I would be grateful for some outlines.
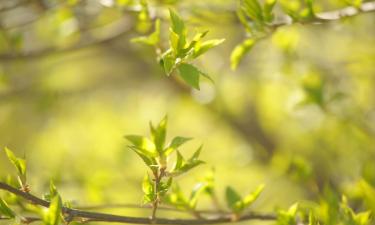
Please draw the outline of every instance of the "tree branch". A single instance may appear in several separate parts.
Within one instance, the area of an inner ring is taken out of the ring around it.
[[[63,207],[62,212],[67,215],[74,220],[84,222],[90,222],[94,221],[99,222],[116,222],[121,223],[144,224],[161,224],[159,225],[168,224],[193,225],[213,224],[226,223],[230,223],[239,221],[258,220],[275,220],[276,216],[272,214],[264,214],[252,212],[242,216],[238,220],[234,221],[231,215],[227,215],[216,217],[204,219],[178,219],[156,218],[153,220],[150,218],[142,217],[138,217],[122,216],[110,214],[86,211]],[[39,198],[32,194],[24,192],[13,187],[3,182],[0,182],[0,189],[7,191],[16,195],[24,199],[29,201],[33,204],[45,207],[49,207],[50,202],[44,200]]]

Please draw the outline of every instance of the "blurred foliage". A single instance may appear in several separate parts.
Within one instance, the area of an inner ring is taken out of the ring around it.
[[[258,199],[251,203],[250,211],[277,211],[279,224],[294,224],[302,221],[308,224],[372,224],[375,210],[375,13],[360,13],[362,4],[374,5],[373,1],[343,0],[240,1],[150,0],[1,0],[0,8],[0,147],[14,150],[15,156],[0,153],[0,176],[2,181],[35,193],[43,193],[50,188],[49,180],[53,179],[60,192],[48,196],[55,203],[45,212],[29,204],[21,204],[19,197],[0,191],[0,214],[12,218],[23,210],[41,215],[49,225],[59,223],[57,212],[61,204],[76,206],[128,203],[142,203],[142,181],[147,192],[148,187],[143,178],[148,169],[137,155],[127,149],[127,143],[123,138],[124,134],[147,134],[146,121],[157,121],[167,114],[169,119],[168,132],[172,137],[179,134],[195,138],[184,145],[183,155],[194,155],[194,146],[205,144],[199,158],[206,162],[186,175],[176,177],[164,202],[185,210],[220,208],[228,205],[232,212],[246,211],[246,199]],[[320,22],[318,15],[347,8],[359,14]],[[103,208],[104,212],[147,217],[151,213],[146,209]],[[166,217],[176,216],[175,212],[161,211],[157,214]],[[266,184],[262,194],[258,196],[259,184]],[[258,191],[245,197],[248,190]],[[27,180],[25,171],[24,158],[27,162]],[[215,169],[214,179],[211,170],[213,165]],[[1,220],[0,224],[10,224]]]

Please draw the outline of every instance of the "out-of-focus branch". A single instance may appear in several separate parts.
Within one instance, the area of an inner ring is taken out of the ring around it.
[[[113,30],[109,34],[102,38],[89,40],[90,41],[84,41],[78,44],[68,47],[64,48],[52,47],[40,50],[30,52],[20,53],[12,53],[0,54],[0,61],[21,60],[27,59],[30,60],[49,55],[54,54],[59,54],[84,48],[95,45],[98,45],[113,41],[123,36],[132,30],[133,27],[131,22],[131,18],[125,17],[121,20],[117,21],[112,24],[108,25],[105,27],[98,28],[91,30],[86,31],[88,32],[99,31],[105,33],[102,31],[106,29]]]
[[[86,211],[74,209],[66,207],[62,207],[62,212],[69,218],[73,221],[84,222],[115,222],[120,223],[143,224],[169,224],[192,225],[217,224],[227,223],[231,223],[239,221],[258,220],[276,220],[276,216],[273,214],[264,214],[252,212],[242,216],[234,221],[232,215],[225,215],[212,218],[200,219],[176,219],[158,218],[154,218],[122,216],[110,214],[93,212]],[[5,183],[0,182],[0,189],[7,191],[16,195],[24,199],[29,201],[33,204],[45,207],[49,207],[50,202],[44,200],[35,196],[35,195],[19,190]]]

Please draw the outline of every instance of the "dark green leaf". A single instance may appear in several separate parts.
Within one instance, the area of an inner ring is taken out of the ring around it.
[[[163,151],[166,138],[166,134],[167,120],[168,120],[166,115],[159,123],[157,127],[155,129],[153,126],[151,122],[150,123],[150,127],[152,140],[154,143],[156,147],[156,149],[159,153],[159,155]]]
[[[191,86],[198,90],[200,89],[199,86],[199,78],[201,74],[201,73],[197,68],[190,64],[185,63],[181,63],[178,67],[179,73],[183,80],[189,84]]]
[[[15,213],[11,210],[6,202],[1,198],[0,199],[0,216],[4,216],[6,217],[13,218],[15,217]]]
[[[156,149],[155,144],[147,138],[142,136],[136,135],[126,135],[125,138],[132,143],[135,148],[143,152],[145,155],[150,156],[156,156],[158,155]]]
[[[228,186],[226,189],[226,201],[228,208],[232,210],[234,212],[238,212],[242,210],[243,208],[242,204],[241,197],[232,187]]]
[[[257,199],[264,189],[264,185],[263,184],[259,186],[258,186],[256,190],[253,192],[247,195],[243,200],[243,204],[245,208],[248,207]]]
[[[214,40],[209,40],[202,43],[198,42],[198,44],[196,44],[194,48],[194,52],[193,57],[196,58],[201,55],[203,54],[212,48],[213,48],[219,45],[225,41],[225,39],[212,39]]]
[[[59,225],[61,220],[60,214],[61,216],[62,201],[60,196],[58,195],[57,195],[52,198],[50,205],[48,209],[45,213],[44,218],[44,225]]]

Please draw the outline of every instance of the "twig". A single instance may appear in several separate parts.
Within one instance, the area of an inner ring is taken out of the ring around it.
[[[229,214],[223,216],[205,219],[178,219],[156,218],[153,220],[149,218],[145,217],[138,217],[122,216],[110,214],[103,213],[91,212],[69,208],[67,207],[62,207],[62,212],[67,215],[71,218],[76,221],[93,222],[91,221],[102,222],[114,222],[121,223],[144,224],[172,224],[189,225],[187,224],[195,225],[212,224],[229,223],[234,222]],[[25,199],[28,200],[33,204],[38,205],[45,207],[49,207],[50,202],[41,199],[30,193],[23,192],[5,183],[0,182],[0,189],[7,191]],[[236,221],[261,220],[275,220],[276,216],[272,214],[264,214],[251,212],[241,217]]]

